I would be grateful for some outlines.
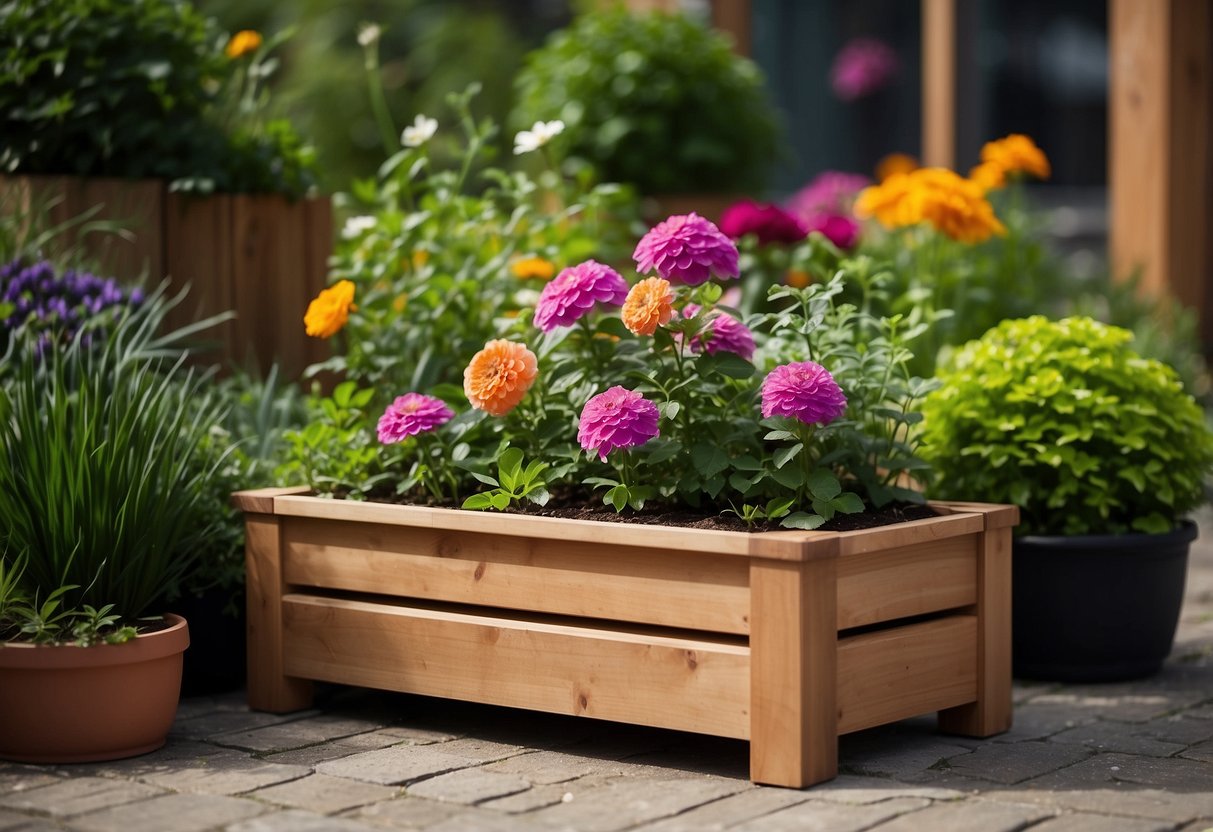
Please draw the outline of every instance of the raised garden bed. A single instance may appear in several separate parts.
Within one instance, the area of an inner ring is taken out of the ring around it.
[[[235,494],[234,503],[246,513],[249,622],[249,704],[256,709],[284,713],[311,705],[311,681],[325,681],[647,725],[750,740],[753,781],[800,788],[835,776],[839,735],[937,710],[942,731],[986,737],[1011,727],[1011,531],[1019,516],[1011,506],[943,503],[934,518],[851,532],[739,532],[618,524],[336,500],[307,496],[307,489],[268,489]]]

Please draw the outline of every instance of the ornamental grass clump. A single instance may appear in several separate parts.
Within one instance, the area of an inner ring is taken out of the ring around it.
[[[1004,322],[962,348],[940,371],[941,386],[926,399],[923,453],[934,463],[938,474],[932,496],[1013,503],[1021,507],[1020,533],[1072,535],[1170,531],[1182,516],[1205,501],[1205,479],[1213,469],[1213,440],[1203,412],[1168,365],[1141,358],[1131,347],[1132,333],[1079,316],[1054,322],[1039,316]]]

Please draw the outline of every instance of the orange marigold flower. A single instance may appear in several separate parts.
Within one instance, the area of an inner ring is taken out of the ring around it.
[[[628,330],[638,335],[651,336],[659,326],[668,323],[672,315],[673,292],[670,283],[663,278],[651,277],[637,283],[629,292],[621,310],[621,318]]]
[[[919,162],[915,157],[902,153],[892,153],[883,157],[878,163],[875,170],[877,180],[882,182],[896,174],[907,174],[919,168]]]
[[[355,284],[349,280],[342,280],[333,286],[322,290],[317,297],[310,302],[304,317],[306,334],[313,337],[327,338],[337,333],[347,323],[349,311],[356,308],[353,303]]]
[[[536,379],[538,369],[536,355],[521,344],[502,339],[488,341],[483,349],[474,356],[464,372],[464,390],[472,406],[495,416],[503,416],[517,406]]]
[[[227,56],[233,60],[255,51],[262,45],[263,40],[261,35],[255,30],[242,30],[233,35],[226,46],[225,51]]]
[[[1007,231],[995,214],[981,186],[945,168],[924,168],[910,175],[923,219],[931,223],[937,230],[958,241],[969,243],[980,243],[995,235],[1004,235]]]
[[[969,176],[970,180],[977,184],[984,192],[1001,188],[1006,185],[1006,173],[1000,164],[993,162],[984,162],[972,167]]]
[[[538,279],[546,281],[551,279],[556,272],[555,264],[541,257],[526,257],[514,261],[511,265],[511,272],[519,279]]]
[[[1002,139],[991,141],[984,145],[981,152],[981,162],[997,164],[1005,174],[1024,172],[1041,179],[1049,178],[1051,171],[1050,164],[1046,156],[1030,137],[1022,134],[1011,134]]]
[[[895,173],[877,185],[867,187],[861,191],[856,200],[854,208],[856,215],[862,218],[873,217],[888,229],[912,225],[922,221],[923,217],[912,177],[917,171],[911,174]]]
[[[812,282],[811,276],[807,271],[799,269],[790,269],[786,272],[785,279],[785,283],[795,288],[804,288]]]

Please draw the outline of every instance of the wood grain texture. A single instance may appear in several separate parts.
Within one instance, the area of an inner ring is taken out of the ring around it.
[[[837,742],[835,706],[837,655],[835,558],[822,558],[800,564],[754,561],[751,567],[752,610],[751,615],[751,779],[759,783],[799,788],[833,778],[837,772]]]
[[[1010,528],[1000,528],[978,535],[977,665],[976,702],[941,711],[939,715],[940,729],[947,732],[979,737],[987,737],[1010,730],[1013,718],[1011,633],[1012,621],[1012,537]]]
[[[977,617],[972,615],[958,615],[840,639],[838,648],[837,731],[842,734],[977,700]]]
[[[981,514],[984,519],[984,528],[988,530],[999,528],[1013,527],[1019,523],[1020,514],[1018,507],[1013,505],[950,501],[933,502],[929,504],[942,514],[948,515],[963,514]]]
[[[246,532],[248,701],[252,709],[282,713],[311,707],[313,686],[308,681],[287,676],[284,667],[284,655],[288,646],[283,629],[282,600],[285,588],[282,579],[280,561],[280,520],[276,517],[260,514],[248,514],[245,519]]]
[[[956,0],[921,0],[922,41],[922,157],[925,166],[954,168],[956,160],[955,133],[956,83]]]
[[[284,575],[290,584],[641,623],[688,629],[743,634],[749,632],[749,569],[744,559],[632,546],[433,529],[288,517],[283,519]]]
[[[945,539],[955,536],[975,533],[984,530],[984,520],[981,514],[974,513],[941,516],[869,529],[837,533],[840,557],[845,557]]]
[[[173,293],[188,287],[189,291],[182,303],[170,312],[169,326],[180,327],[214,315],[234,310],[236,305],[232,269],[233,253],[231,199],[223,196],[203,197],[187,194],[168,194],[165,207],[165,265]],[[208,353],[208,357],[223,362],[237,362],[241,352],[234,320],[228,320],[203,334],[203,340],[217,342],[216,353]]]
[[[978,535],[967,534],[936,541],[929,541],[891,549],[874,551],[840,558],[838,565],[838,611],[837,626],[839,630],[971,605],[977,602],[978,558]]]
[[[749,729],[749,648],[739,644],[586,628],[568,624],[541,623],[446,610],[289,594],[284,600],[286,631],[285,662],[288,673],[313,679],[740,738],[747,738]]]
[[[292,487],[276,487],[239,491],[232,494],[230,498],[231,505],[241,511],[252,513],[274,514],[274,498],[281,496],[296,496],[310,493],[310,489],[306,486],[294,486]]]

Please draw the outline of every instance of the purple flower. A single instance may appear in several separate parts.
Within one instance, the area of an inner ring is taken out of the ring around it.
[[[705,337],[696,335],[689,344],[693,353],[704,351],[711,355],[722,351],[736,354],[747,360],[751,359],[755,350],[755,343],[751,331],[743,324],[732,316],[722,312],[717,312],[709,319],[710,327]],[[687,304],[682,311],[683,317],[690,318],[699,313],[700,308],[697,304]]]
[[[812,222],[819,214],[847,214],[856,195],[871,183],[868,177],[858,174],[836,171],[825,171],[818,175],[787,201],[787,209],[805,222]]]
[[[763,417],[782,416],[793,418],[807,424],[828,424],[843,415],[847,405],[847,400],[834,378],[823,366],[810,361],[781,365],[772,370],[764,380],[761,390],[762,399],[761,410]]]
[[[711,277],[734,278],[738,276],[738,252],[735,244],[712,223],[693,212],[688,215],[671,216],[653,228],[640,240],[633,254],[639,272],[643,274],[655,269],[659,276],[674,283],[680,282],[692,286],[704,283]]]
[[[883,42],[872,38],[855,38],[846,44],[837,55],[833,63],[830,74],[831,85],[837,97],[844,101],[851,101],[871,94],[886,86],[894,77],[899,67],[899,62],[893,49]]]
[[[861,227],[858,221],[847,215],[822,213],[808,223],[808,232],[820,232],[836,246],[841,249],[850,249],[857,243]]]
[[[400,442],[408,437],[433,430],[452,419],[454,415],[453,411],[440,399],[413,392],[398,397],[388,406],[378,422],[377,431],[379,441],[385,445]]]
[[[548,332],[560,326],[571,326],[590,311],[596,303],[605,303],[621,307],[628,294],[628,285],[614,269],[593,260],[588,260],[578,265],[564,269],[552,280],[544,286],[534,314],[533,323],[544,332]]]
[[[603,462],[612,449],[639,446],[659,435],[658,425],[659,413],[657,406],[643,397],[641,393],[616,386],[590,398],[584,407],[579,419],[578,440],[584,450],[597,452]]]
[[[774,243],[793,244],[805,238],[807,232],[801,220],[778,206],[747,200],[735,203],[725,210],[721,218],[720,229],[732,239],[739,239],[747,234],[754,234],[762,245]]]

